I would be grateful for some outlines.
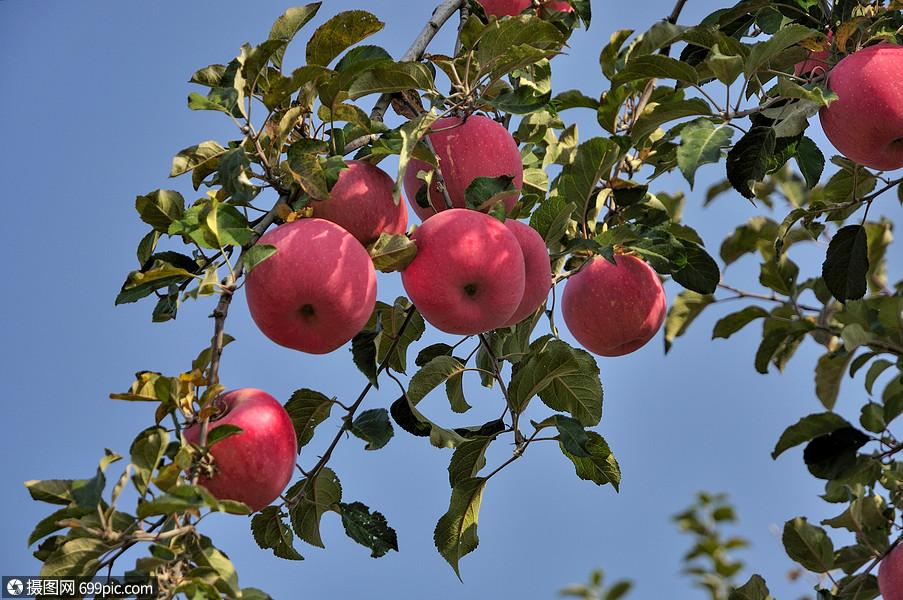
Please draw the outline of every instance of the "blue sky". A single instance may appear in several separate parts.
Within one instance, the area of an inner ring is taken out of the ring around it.
[[[137,370],[177,372],[185,367],[211,336],[210,301],[185,305],[176,322],[151,324],[149,303],[113,307],[113,299],[126,273],[135,266],[134,248],[146,229],[134,213],[134,196],[163,186],[193,196],[188,179],[167,180],[171,156],[182,148],[208,139],[229,140],[235,133],[221,115],[187,110],[188,78],[194,69],[235,56],[241,43],[265,40],[272,20],[292,4],[270,1],[121,2],[89,0],[7,0],[0,2],[0,121],[4,138],[0,158],[6,166],[2,252],[6,258],[0,306],[4,337],[0,369],[6,389],[0,528],[0,572],[34,575],[39,567],[24,545],[29,530],[51,507],[31,502],[22,483],[25,479],[89,476],[105,446],[126,453],[132,437],[153,420],[148,406],[108,401],[109,392],[125,390]],[[400,552],[377,560],[345,536],[334,513],[323,520],[327,551],[299,546],[306,562],[284,562],[255,547],[246,518],[218,515],[208,520],[208,531],[236,563],[242,584],[262,587],[276,598],[388,594],[395,598],[507,597],[550,598],[563,585],[584,579],[593,567],[637,582],[633,598],[704,598],[680,577],[680,558],[690,542],[669,521],[701,489],[728,492],[739,508],[740,530],[754,545],[742,556],[765,577],[778,598],[798,598],[814,581],[790,583],[777,528],[796,515],[825,518],[835,509],[819,501],[820,485],[808,475],[796,450],[773,462],[768,454],[784,427],[818,408],[811,373],[819,348],[807,341],[783,375],[758,376],[751,365],[759,331],[753,326],[729,341],[710,341],[711,326],[730,306],[710,311],[664,357],[661,336],[630,357],[599,360],[606,396],[601,432],[615,451],[624,473],[621,494],[579,480],[554,444],[532,446],[524,459],[494,478],[486,491],[480,521],[480,548],[462,561],[463,586],[433,547],[431,531],[448,504],[447,463],[450,455],[400,431],[384,450],[365,453],[358,439],[343,441],[332,460],[348,501],[359,500],[384,513],[399,535]],[[240,294],[226,329],[239,340],[226,350],[221,376],[227,387],[260,387],[284,401],[294,389],[306,386],[343,399],[354,398],[365,381],[351,363],[347,347],[325,357],[303,355],[272,345],[255,329]],[[553,64],[556,89],[578,88],[592,96],[607,88],[598,68],[598,51],[616,28],[643,29],[671,11],[671,3],[658,0],[634,3],[629,12],[598,0],[592,30],[575,34],[570,52]],[[341,10],[365,7],[387,23],[372,40],[399,57],[431,13],[432,2],[397,0],[326,0],[315,24]],[[686,221],[698,227],[713,254],[732,227],[761,212],[734,193],[723,196],[712,208],[701,210],[703,191],[724,173],[711,165],[699,171],[696,191],[689,193]],[[432,417],[449,424],[470,424],[498,411],[498,394],[470,382],[465,390],[476,414],[452,419],[438,396],[421,405]],[[726,279],[739,287],[755,288],[756,264],[748,258],[728,269]],[[847,381],[838,408],[855,419],[862,399],[860,383]],[[566,115],[579,121],[581,140],[601,134],[592,114],[584,110]],[[389,302],[402,291],[397,275],[380,275],[379,299]],[[681,22],[698,22],[715,3],[690,1]],[[300,459],[309,466],[333,430],[330,422]],[[797,254],[805,270],[814,275],[823,246]],[[395,398],[389,385],[369,397],[366,408],[386,406]],[[689,191],[681,178],[659,179],[653,189]],[[449,53],[453,39],[443,31],[431,49]],[[892,198],[874,206],[890,216],[901,217]],[[300,64],[303,43],[288,51],[286,65]],[[489,459],[494,465],[510,451],[502,447]],[[422,343],[445,339],[431,332]]]

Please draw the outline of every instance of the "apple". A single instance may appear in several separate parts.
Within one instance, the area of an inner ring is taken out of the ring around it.
[[[478,0],[487,16],[494,16],[500,18],[506,16],[513,16],[518,15],[531,6],[531,0]]]
[[[878,584],[881,595],[884,600],[903,600],[903,550],[901,546],[897,546],[880,563],[878,575]]]
[[[471,115],[465,118],[449,117],[439,119],[434,123],[428,136],[434,147],[446,188],[454,208],[466,208],[465,191],[475,178],[509,176],[513,178],[513,185],[519,192],[523,183],[523,166],[517,144],[509,132],[499,123],[483,115]],[[432,208],[426,208],[418,205],[416,197],[424,182],[416,176],[421,171],[433,171],[433,166],[413,158],[408,165],[404,177],[404,188],[414,212],[424,221],[436,213],[445,210],[447,206],[435,177],[429,191]],[[517,200],[517,195],[511,194],[505,201],[506,208],[509,212]]]
[[[565,0],[553,0],[546,2],[543,6],[550,11],[556,11],[565,13],[569,13],[574,12],[574,8]]]
[[[894,170],[903,167],[903,46],[883,43],[863,49],[845,57],[829,72],[827,84],[840,98],[820,111],[820,120],[826,136],[839,152],[859,164],[878,170]]]
[[[502,222],[481,212],[463,209],[452,209],[444,211],[429,219],[411,235],[418,248],[417,255],[402,273],[402,283],[409,297],[425,319],[441,331],[462,335],[471,335],[499,328],[511,319],[523,299],[525,282],[525,262],[518,239]]]
[[[313,216],[334,222],[346,230],[365,246],[375,241],[381,233],[403,234],[407,227],[407,209],[403,199],[396,205],[393,196],[394,182],[389,175],[377,167],[363,161],[351,160],[346,162],[347,168],[342,170],[328,200],[312,200]]]
[[[611,357],[626,355],[642,347],[657,333],[664,321],[666,309],[666,299],[660,279],[654,270],[642,260],[630,255],[616,255],[614,265],[603,258],[594,258],[577,273],[569,278],[562,297],[562,311],[567,328],[584,348],[598,355]]]
[[[829,60],[831,56],[830,46],[824,50],[815,52],[811,52],[806,60],[796,64],[794,67],[794,75],[798,77],[814,75],[816,76],[826,74],[830,69],[830,65]],[[829,45],[833,40],[833,32],[828,31],[827,38]]]
[[[528,225],[512,219],[507,219],[505,225],[515,237],[520,245],[524,257],[525,267],[525,282],[523,296],[519,305],[512,316],[503,326],[510,326],[515,325],[534,313],[547,299],[552,283],[552,277],[550,257],[544,241],[537,231]]]
[[[209,432],[224,424],[238,426],[243,430],[216,443],[209,450],[214,460],[215,474],[209,478],[202,477],[197,481],[218,498],[243,502],[257,512],[278,498],[292,477],[297,455],[297,439],[291,419],[282,405],[270,395],[258,389],[244,388],[223,393],[212,401],[219,412],[209,421]],[[198,445],[200,439],[200,424],[196,423],[184,430],[185,440]]]
[[[316,354],[328,353],[345,344],[363,328],[373,311],[376,297],[376,276],[372,261],[367,251],[352,235],[336,224],[322,219],[307,218],[282,225],[261,237],[258,244],[275,246],[278,252],[254,268],[246,277],[246,294],[251,316],[262,332],[275,343],[304,352]]]

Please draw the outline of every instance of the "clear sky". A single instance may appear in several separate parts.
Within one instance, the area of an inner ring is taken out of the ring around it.
[[[105,446],[126,454],[133,435],[153,421],[149,406],[109,401],[108,393],[127,389],[135,370],[180,371],[209,340],[211,301],[185,305],[176,322],[151,324],[149,302],[113,307],[113,299],[126,273],[135,266],[134,249],[145,229],[133,210],[135,196],[163,186],[194,196],[188,179],[167,180],[172,154],[206,139],[230,140],[236,134],[222,115],[187,110],[188,78],[196,68],[233,58],[242,42],[261,42],[287,2],[192,1],[2,0],[0,4],[0,132],[0,163],[5,165],[3,212],[0,374],[5,385],[0,538],[0,573],[35,575],[39,566],[24,545],[32,526],[52,508],[32,502],[22,484],[26,479],[90,476]],[[427,598],[550,598],[565,584],[583,580],[594,567],[637,581],[633,599],[705,598],[680,577],[680,558],[690,542],[669,521],[701,489],[728,492],[739,507],[741,533],[754,542],[743,558],[766,577],[777,598],[799,598],[814,581],[791,584],[785,576],[792,564],[782,551],[777,529],[792,516],[828,517],[835,508],[819,502],[820,485],[805,472],[798,449],[773,462],[768,454],[785,426],[820,408],[813,393],[812,370],[819,349],[808,340],[783,375],[758,376],[751,365],[760,332],[753,326],[729,341],[709,341],[712,323],[732,306],[712,310],[664,357],[661,336],[630,357],[599,360],[606,395],[601,431],[614,450],[624,472],[621,494],[577,479],[570,464],[552,444],[532,446],[525,458],[492,480],[483,498],[479,550],[462,561],[463,586],[432,546],[433,526],[448,504],[447,464],[450,454],[400,430],[384,450],[365,453],[358,439],[343,441],[332,460],[349,501],[357,499],[384,513],[398,533],[400,550],[377,561],[343,534],[337,515],[324,517],[325,551],[299,545],[306,562],[285,562],[255,547],[246,518],[216,515],[206,529],[237,564],[242,585],[262,587],[276,598],[391,597],[401,600]],[[347,348],[325,357],[306,356],[270,344],[252,325],[241,294],[226,327],[239,341],[226,350],[221,375],[227,387],[261,387],[283,401],[297,388],[309,387],[348,401],[365,382],[351,363]],[[629,5],[597,0],[592,29],[575,35],[569,55],[553,62],[556,89],[578,88],[593,96],[607,88],[598,67],[598,51],[616,28],[643,29],[671,11],[671,0],[649,0]],[[372,40],[399,57],[427,19],[434,3],[420,0],[326,0],[314,25],[343,9],[366,8],[387,24]],[[700,230],[714,255],[725,234],[760,210],[733,193],[702,211],[703,190],[723,174],[723,167],[703,167],[689,196],[686,220]],[[465,388],[476,415],[452,419],[439,395],[420,405],[440,422],[469,425],[498,410],[498,394],[471,382]],[[728,282],[754,289],[756,265],[748,257],[727,271]],[[861,385],[846,381],[839,410],[858,414]],[[578,111],[565,116],[579,121],[581,140],[601,134],[592,114]],[[402,291],[397,275],[380,275],[379,298],[389,302]],[[681,22],[697,22],[718,3],[690,0]],[[300,457],[310,466],[335,426],[330,422]],[[366,407],[387,406],[396,396],[389,385],[368,398]],[[821,246],[796,257],[815,275]],[[658,180],[654,190],[689,190],[681,178]],[[446,31],[434,41],[433,51],[450,52],[452,37]],[[287,54],[286,65],[296,66],[304,55],[301,43]],[[901,215],[892,199],[874,206],[899,219]],[[493,464],[510,451],[504,447],[489,458]],[[443,339],[431,333],[424,343]]]

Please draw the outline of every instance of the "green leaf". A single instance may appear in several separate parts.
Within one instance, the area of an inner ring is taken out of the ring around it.
[[[315,428],[329,417],[334,401],[321,393],[310,389],[303,388],[294,392],[286,404],[285,408],[291,419],[296,433],[299,452],[313,437]]]
[[[341,501],[342,495],[342,486],[335,472],[328,467],[324,467],[312,481],[305,479],[300,480],[287,490],[286,496],[290,498],[298,498],[298,503],[289,508],[289,514],[293,530],[300,539],[314,546],[321,548],[325,547],[320,534],[320,524],[323,514],[330,510],[334,510],[335,505]],[[299,495],[302,489],[306,491],[303,495]]]
[[[711,107],[706,101],[698,98],[687,100],[671,101],[649,106],[637,120],[631,131],[631,139],[635,141],[642,140],[657,130],[661,125],[679,119],[692,116],[711,116]]]
[[[674,340],[684,334],[692,322],[702,313],[705,308],[715,300],[713,296],[700,294],[692,291],[683,291],[675,298],[667,314],[664,327],[665,331],[664,338],[665,350],[666,354],[672,346]]]
[[[423,367],[433,359],[439,356],[450,355],[453,351],[453,347],[444,343],[436,343],[422,349],[418,354],[415,360],[415,364],[419,367]]]
[[[611,80],[612,89],[636,81],[641,81],[655,78],[660,79],[672,79],[682,82],[694,84],[699,83],[699,74],[692,65],[660,54],[652,54],[633,58],[626,64],[625,68],[616,74]]]
[[[634,32],[634,30],[626,29],[616,31],[611,34],[609,42],[603,49],[600,54],[599,62],[604,75],[610,79],[615,76],[618,57],[621,48]]]
[[[162,289],[185,282],[193,277],[193,273],[158,259],[145,269],[138,271],[131,272],[128,276],[115,300],[116,305],[134,302],[151,294],[158,289]]]
[[[377,450],[383,447],[387,444],[395,433],[389,420],[387,409],[382,408],[366,410],[361,413],[355,418],[350,427],[351,433],[363,440],[367,442],[364,450]]]
[[[278,39],[290,42],[301,28],[315,16],[322,3],[320,2],[315,2],[308,5],[290,8],[278,18],[277,18],[272,27],[269,36],[270,41]],[[272,54],[270,60],[277,69],[281,69],[283,56],[285,51],[285,46]]]
[[[377,343],[377,361],[381,363],[388,355],[388,366],[393,370],[400,373],[405,373],[407,369],[407,352],[409,345],[420,339],[425,331],[425,323],[422,316],[415,311],[403,333],[400,328],[406,319],[407,312],[412,306],[406,297],[399,297],[391,307],[381,302],[377,302],[376,313],[380,324],[381,330]],[[394,349],[389,357],[389,350],[394,344]]]
[[[560,196],[554,196],[543,200],[531,217],[530,224],[543,238],[548,246],[557,245],[565,233],[570,219],[574,212],[576,207],[575,203],[567,202]]]
[[[786,450],[835,431],[842,428],[851,426],[848,422],[837,414],[829,412],[825,412],[806,416],[785,430],[772,453],[772,458],[775,459]]]
[[[568,202],[576,205],[578,219],[582,221],[594,199],[596,188],[600,181],[609,178],[611,170],[620,156],[620,149],[611,141],[605,138],[597,137],[586,141],[578,146],[573,161],[562,170],[558,187],[558,194]]]
[[[721,279],[720,271],[714,259],[700,246],[687,242],[683,242],[684,249],[686,254],[686,264],[672,272],[672,279],[684,287],[701,294],[713,294],[716,290]]]
[[[754,44],[746,61],[745,72],[749,78],[760,69],[767,66],[770,60],[774,58],[782,52],[804,40],[815,37],[820,34],[814,30],[795,24],[791,24],[780,29],[766,41]]]
[[[402,234],[381,233],[379,237],[368,249],[375,269],[385,273],[401,271],[407,267],[417,254],[417,247],[414,241]]]
[[[857,450],[870,441],[870,437],[852,427],[844,427],[814,439],[804,449],[803,458],[811,474],[820,479],[834,479],[845,475],[857,466]]]
[[[454,448],[463,444],[467,439],[455,431],[444,428],[432,422],[416,409],[406,396],[402,396],[391,405],[390,412],[396,423],[404,430],[417,437],[428,437],[432,445],[439,448]]]
[[[463,372],[465,367],[458,359],[451,356],[442,355],[434,358],[412,377],[408,389],[408,400],[415,406],[428,394],[439,385],[455,375]]]
[[[453,488],[463,481],[477,476],[479,472],[486,464],[485,454],[490,444],[494,441],[495,437],[481,437],[461,443],[454,451],[448,469],[450,486]]]
[[[304,560],[302,556],[296,551],[292,544],[293,536],[291,530],[283,521],[284,516],[279,507],[275,506],[268,506],[254,516],[251,521],[251,530],[256,543],[263,549],[272,549],[275,556],[289,560]]]
[[[148,224],[160,233],[167,233],[172,222],[180,219],[184,210],[184,200],[181,194],[175,191],[158,189],[146,195],[137,197],[135,205],[142,221]]]
[[[339,503],[339,509],[346,534],[353,540],[370,549],[372,558],[378,558],[385,555],[391,550],[398,551],[397,537],[396,533],[388,524],[385,517],[377,511],[371,511],[365,504],[358,502],[348,503]]]
[[[519,195],[519,191],[514,187],[512,177],[504,175],[499,177],[477,177],[470,183],[465,191],[465,201],[468,208],[479,210],[485,210],[499,203],[503,203],[507,198]]]
[[[87,537],[81,537],[66,541],[48,557],[40,571],[40,577],[93,577],[99,566],[99,557],[110,550],[110,546],[101,540]]]
[[[475,550],[479,542],[477,532],[480,507],[486,482],[486,478],[472,477],[461,481],[453,488],[448,511],[438,520],[434,533],[434,542],[439,552],[447,561],[460,579],[459,563],[461,558]]]
[[[562,443],[560,447],[563,454],[573,462],[577,476],[581,479],[589,481],[601,486],[610,483],[618,492],[621,478],[620,466],[603,437],[592,431],[586,431],[588,440],[584,447],[589,456],[582,457],[571,454]]]
[[[837,400],[841,383],[850,362],[853,357],[853,353],[847,352],[839,353],[827,352],[819,358],[815,371],[816,395],[824,407],[829,410],[833,409]]]
[[[590,453],[586,450],[589,442],[589,438],[586,431],[581,423],[575,419],[564,415],[554,415],[545,421],[550,421],[556,428],[559,434],[558,437],[560,444],[568,455],[583,458],[589,457]]]
[[[755,574],[743,585],[735,589],[731,590],[728,600],[773,600],[765,581],[760,575]]]
[[[397,62],[377,65],[364,71],[354,79],[348,90],[349,99],[355,100],[374,93],[394,93],[412,90],[431,90],[435,87],[432,74],[424,64],[415,62]]]
[[[477,44],[475,55],[476,61],[480,66],[480,72],[486,75],[495,76],[510,72],[542,60],[555,53],[563,44],[565,40],[564,35],[552,23],[530,16],[523,15],[506,19],[495,20],[485,27]]]
[[[243,429],[238,426],[226,423],[221,423],[210,429],[207,440],[207,448],[211,447],[215,444],[235,435],[242,433]]]
[[[727,176],[732,186],[747,199],[751,199],[755,196],[749,182],[757,182],[762,180],[766,175],[769,159],[774,155],[776,140],[774,128],[761,126],[753,126],[735,145],[728,154],[727,165]]]
[[[867,372],[865,380],[865,387],[870,396],[873,392],[873,387],[876,380],[884,371],[893,366],[893,363],[887,360],[881,359],[876,361],[872,364]]]
[[[677,151],[677,159],[679,168],[692,188],[694,184],[696,170],[702,165],[720,162],[723,155],[723,151],[730,146],[730,142],[733,135],[733,129],[725,125],[716,126],[710,119],[699,119],[690,123],[681,130],[681,144]]]
[[[130,448],[130,459],[136,470],[133,481],[139,493],[143,496],[149,487],[153,474],[164,455],[169,441],[169,434],[164,428],[154,426],[144,430],[133,441]]]
[[[867,290],[867,281],[866,277],[869,269],[867,233],[863,225],[849,225],[840,229],[831,240],[822,269],[822,277],[834,297],[841,302],[863,298]]]
[[[718,80],[726,85],[732,85],[743,71],[744,65],[744,57],[737,55],[726,55],[722,53],[717,43],[712,49],[705,61],[705,65],[709,67]]]
[[[277,250],[276,246],[264,244],[255,244],[243,251],[242,259],[245,269],[245,274],[249,273],[260,264],[276,254]]]
[[[384,25],[377,17],[367,11],[359,10],[340,12],[315,30],[307,44],[306,51],[306,57],[308,65],[328,66],[342,51],[381,30]]]
[[[823,529],[809,524],[805,518],[798,517],[786,523],[783,531],[782,540],[788,556],[808,570],[817,573],[826,573],[833,568],[834,554],[833,543]]]
[[[714,328],[712,336],[713,339],[720,338],[727,339],[753,321],[760,318],[766,318],[770,315],[767,311],[758,306],[749,306],[737,312],[728,315],[717,322]]]
[[[365,329],[356,335],[352,340],[351,351],[354,364],[375,388],[379,389],[377,373],[378,366],[376,360],[377,353],[376,344],[376,340],[380,335],[378,331],[373,331]]]

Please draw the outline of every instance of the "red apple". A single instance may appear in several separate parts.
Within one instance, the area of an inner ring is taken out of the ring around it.
[[[616,255],[616,266],[602,258],[595,258],[578,273],[568,279],[562,299],[562,310],[565,322],[569,330],[583,347],[600,356],[619,356],[631,353],[646,344],[659,330],[665,318],[666,300],[661,282],[655,271],[643,261],[630,255]]]
[[[531,0],[478,0],[487,16],[494,16],[500,18],[504,16],[514,16],[519,14],[532,5]]]
[[[472,115],[463,120],[459,117],[448,117],[437,120],[432,126],[429,138],[433,145],[452,205],[456,208],[466,208],[465,191],[475,178],[509,176],[514,178],[513,183],[518,192],[523,186],[523,167],[517,144],[509,132],[499,123],[483,115]],[[432,166],[414,158],[408,165],[404,178],[405,192],[415,213],[424,221],[434,214],[447,208],[445,201],[435,178],[428,192],[433,209],[417,205],[416,197],[424,182],[416,177],[419,171],[432,171]],[[518,199],[513,193],[504,202],[509,212]]]
[[[200,478],[199,482],[218,498],[243,502],[256,511],[262,509],[278,498],[292,477],[297,455],[297,440],[291,419],[283,407],[275,398],[258,389],[246,388],[223,393],[212,402],[220,411],[210,422],[208,432],[224,424],[241,427],[241,432],[218,442],[210,448],[216,472],[211,478]],[[183,431],[187,441],[197,444],[200,438],[200,424],[196,423]]]
[[[903,167],[903,46],[882,43],[859,51],[844,58],[829,73],[827,86],[839,96],[838,100],[820,111],[820,118],[825,134],[838,151],[850,159],[867,167],[880,170],[894,170]]]
[[[415,230],[412,237],[419,249],[415,258],[402,273],[402,281],[407,294],[425,319],[444,332],[463,335],[471,335],[501,327],[511,318],[523,299],[525,276],[523,254],[517,239],[503,223],[483,213],[464,209],[452,209],[440,213]]]
[[[347,342],[363,328],[374,310],[376,293],[376,274],[369,254],[353,236],[336,224],[322,219],[310,218],[287,223],[265,234],[257,243],[276,246],[278,252],[248,274],[246,281],[247,299],[252,318],[264,334],[277,344],[312,354],[323,354],[333,351]]]
[[[830,47],[824,50],[810,53],[809,57],[804,61],[797,63],[794,67],[794,75],[798,77],[813,75],[817,76],[827,73],[830,69],[830,65],[829,60],[831,56]],[[829,44],[833,41],[833,32],[828,32],[827,37]]]
[[[313,216],[334,222],[353,235],[362,245],[367,245],[375,241],[381,233],[400,234],[404,233],[407,227],[407,209],[403,199],[396,205],[393,196],[394,182],[390,176],[377,167],[362,161],[352,160],[346,162],[348,168],[341,171],[337,182],[332,189],[329,200],[324,201],[314,200],[311,204]]]
[[[525,283],[523,296],[519,305],[512,317],[506,322],[504,326],[513,326],[534,313],[547,299],[552,283],[552,276],[550,258],[543,238],[530,226],[512,219],[507,219],[504,223],[518,241],[524,256],[525,266]]]
[[[891,553],[882,560],[879,567],[878,578],[878,584],[881,595],[884,600],[903,600],[903,547],[897,546]]]
[[[555,11],[567,13],[574,12],[574,8],[565,0],[552,0],[545,3],[545,4],[542,6],[550,11]]]

